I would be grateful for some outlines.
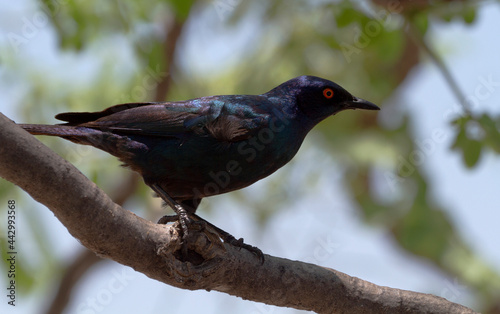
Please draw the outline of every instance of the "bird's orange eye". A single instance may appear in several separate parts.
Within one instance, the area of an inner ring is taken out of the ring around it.
[[[334,92],[333,91],[331,88],[326,88],[323,90],[323,94],[325,98],[330,99],[334,96]]]

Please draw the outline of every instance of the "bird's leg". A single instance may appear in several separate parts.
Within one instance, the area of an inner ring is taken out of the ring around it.
[[[264,260],[264,256],[262,252],[259,248],[244,243],[243,238],[237,239],[229,233],[212,224],[194,213],[189,212],[181,205],[177,202],[165,191],[158,184],[154,183],[149,186],[176,212],[177,215],[167,215],[162,217],[158,222],[160,224],[164,224],[171,222],[179,221],[183,234],[183,255],[187,257],[187,249],[186,240],[189,233],[188,229],[188,225],[193,223],[192,217],[194,218],[196,223],[200,223],[208,226],[215,230],[223,241],[239,248],[243,248],[255,254],[260,259],[263,264]]]
[[[191,222],[190,218],[188,217],[188,213],[185,208],[178,203],[165,191],[156,183],[153,183],[149,185],[175,212],[178,216],[166,216],[162,217],[158,223],[166,223],[175,221],[179,221],[183,234],[182,238],[183,242],[182,254],[187,257],[187,245],[186,240],[189,234],[188,226]]]

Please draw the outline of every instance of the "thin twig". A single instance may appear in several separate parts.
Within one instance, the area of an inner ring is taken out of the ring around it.
[[[409,35],[414,39],[417,44],[431,59],[437,67],[443,76],[445,80],[450,87],[453,93],[462,107],[465,113],[465,115],[472,116],[472,113],[467,103],[465,95],[462,91],[452,74],[448,67],[443,60],[426,41],[423,37],[410,19],[407,19],[408,31]]]

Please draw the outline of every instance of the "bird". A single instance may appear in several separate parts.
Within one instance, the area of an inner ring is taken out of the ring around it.
[[[257,248],[247,244],[198,216],[195,212],[203,198],[242,189],[270,175],[290,161],[296,154],[309,131],[321,121],[342,111],[351,109],[380,110],[378,106],[366,100],[354,96],[333,81],[313,76],[304,75],[289,80],[265,93],[258,95],[222,95],[202,97],[183,101],[131,103],[116,105],[98,112],[69,112],[57,114],[55,118],[66,123],[52,125],[34,124],[19,124],[22,128],[34,135],[56,136],[80,144],[93,146],[116,157],[125,165],[142,176],[144,182],[164,200],[177,215],[163,217],[158,223],[179,221],[185,244],[189,233],[189,226],[195,221],[207,223],[216,230],[224,241],[253,252],[263,260],[263,253]]]

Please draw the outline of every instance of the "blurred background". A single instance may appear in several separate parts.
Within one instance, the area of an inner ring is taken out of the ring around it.
[[[344,112],[319,124],[307,138],[297,156],[287,166],[249,188],[204,200],[197,213],[221,228],[272,255],[329,267],[380,285],[434,294],[487,313],[500,313],[500,157],[500,40],[500,13],[498,1],[325,1],[282,1],[200,0],[140,1],[0,0],[0,112],[19,123],[58,123],[52,116],[64,111],[98,111],[118,103],[146,101],[181,100],[216,94],[261,94],[291,78],[306,74],[333,80],[357,96],[381,105],[381,112]],[[205,313],[296,313],[300,311],[255,303],[216,292],[180,290],[158,282],[113,261],[100,259],[80,245],[48,209],[32,200],[23,190],[0,178],[0,229],[3,260],[0,275],[3,289],[7,288],[6,233],[7,200],[14,199],[17,205],[17,301],[14,309],[2,295],[1,313],[25,313],[193,313],[201,310]],[[76,166],[121,205],[143,217],[155,221],[165,213],[159,201],[136,175],[120,167],[117,159],[93,148],[41,136],[40,140]]]

